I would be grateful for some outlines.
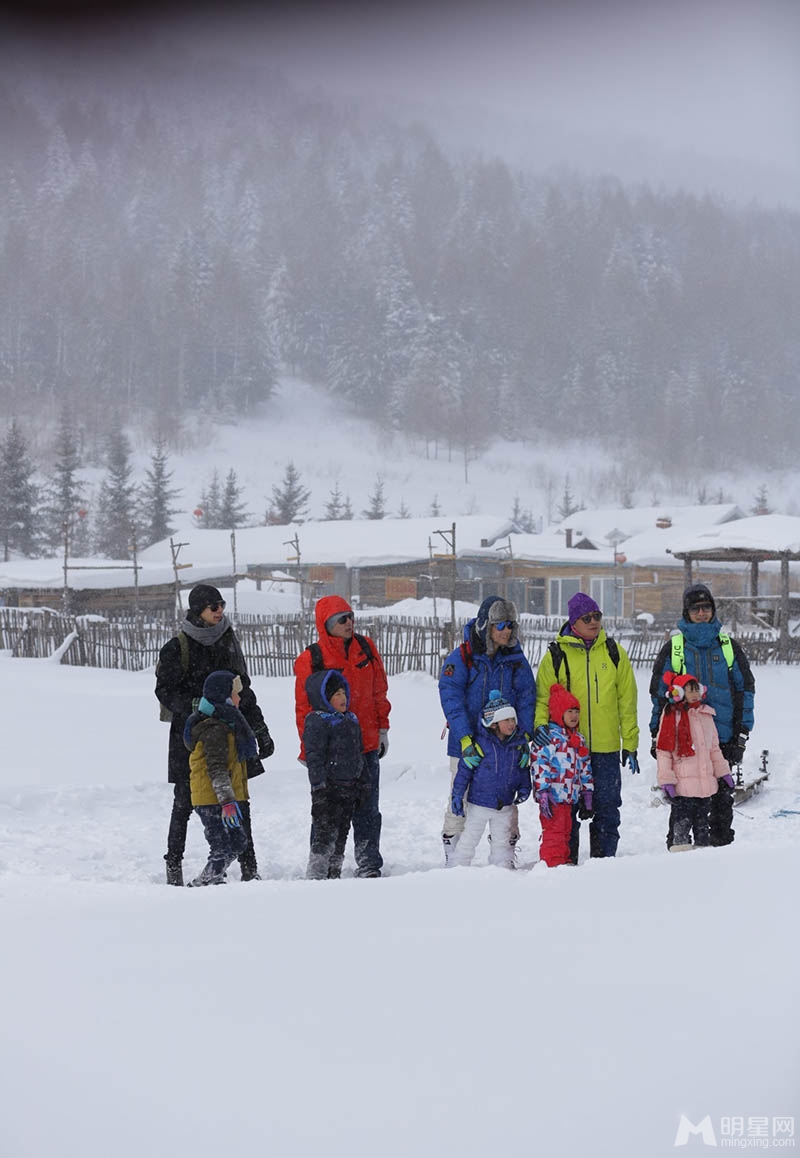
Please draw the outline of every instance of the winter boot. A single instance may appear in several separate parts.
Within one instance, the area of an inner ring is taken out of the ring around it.
[[[241,881],[246,882],[263,879],[259,875],[255,853],[251,846],[239,858],[239,862],[241,873]]]
[[[460,834],[443,834],[442,838],[444,854],[445,866],[449,865],[452,854],[455,850]]]
[[[182,859],[168,856],[165,857],[166,865],[166,881],[167,885],[182,887],[184,884],[182,868]]]
[[[669,853],[676,853],[693,850],[694,845],[690,843],[683,843],[679,844],[673,843],[669,849]]]
[[[225,861],[215,861],[209,860],[200,874],[193,880],[189,882],[187,887],[201,887],[211,885],[218,885],[226,883]]]

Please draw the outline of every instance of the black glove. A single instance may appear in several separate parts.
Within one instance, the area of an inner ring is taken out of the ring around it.
[[[653,760],[657,760],[657,734],[651,734],[651,741],[650,754]]]
[[[586,802],[583,796],[581,796],[579,801],[577,813],[579,819],[584,821],[591,820],[594,816],[594,812],[593,808],[587,806]]]
[[[255,733],[255,737],[258,745],[258,755],[259,759],[268,759],[274,753],[275,747],[273,740],[266,725]]]
[[[743,731],[736,737],[720,745],[721,750],[723,755],[731,767],[740,764],[743,758],[747,741],[749,737],[749,733]]]

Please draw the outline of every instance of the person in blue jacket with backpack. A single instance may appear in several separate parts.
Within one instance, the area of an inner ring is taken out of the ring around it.
[[[650,690],[653,707],[650,724],[652,757],[656,758],[656,742],[661,717],[667,702],[667,686],[663,675],[670,670],[679,675],[690,672],[707,688],[706,701],[714,710],[716,727],[722,753],[731,768],[741,763],[747,741],[754,724],[755,682],[747,656],[739,643],[723,632],[710,589],[698,582],[686,588],[683,595],[683,611],[676,630],[660,650],[653,667]],[[733,843],[735,832],[732,826],[734,790],[721,779],[711,800],[710,843],[716,847]],[[668,848],[672,846],[672,829],[670,825],[667,841]]]
[[[516,816],[511,815],[517,804],[527,800],[531,792],[530,754],[529,741],[518,729],[516,711],[497,689],[493,689],[483,710],[474,740],[480,746],[484,756],[476,766],[471,766],[463,756],[459,761],[451,796],[451,809],[455,816],[465,818],[465,823],[456,848],[451,852],[447,867],[469,866],[487,824],[490,832],[490,864],[510,869],[514,868]]]
[[[464,828],[464,817],[453,813],[451,805],[452,786],[461,760],[474,771],[484,757],[484,751],[476,735],[482,712],[492,691],[496,689],[515,710],[520,735],[528,739],[532,736],[536,696],[535,678],[520,644],[518,615],[515,603],[492,594],[482,601],[476,616],[464,626],[463,643],[446,657],[439,680],[439,694],[448,729],[447,753],[450,760],[450,789],[442,832],[445,860],[447,864]],[[516,845],[519,835],[516,806],[512,806],[511,840]]]

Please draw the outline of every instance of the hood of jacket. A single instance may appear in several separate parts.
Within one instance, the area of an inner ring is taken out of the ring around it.
[[[327,694],[327,688],[333,677],[343,684],[347,699],[346,710],[350,709],[350,690],[349,683],[338,669],[324,669],[311,674],[306,681],[305,686],[307,697],[313,710],[330,712],[334,711]]]
[[[338,595],[333,595],[320,598],[315,606],[315,621],[318,634],[321,638],[327,637],[326,622],[332,616],[352,612],[352,608],[344,598]]]

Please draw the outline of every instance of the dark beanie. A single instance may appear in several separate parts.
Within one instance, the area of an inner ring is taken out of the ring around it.
[[[324,682],[324,694],[328,700],[338,691],[343,689],[347,692],[347,683],[342,674],[335,670],[332,670]]]
[[[215,706],[226,702],[231,696],[234,685],[238,678],[241,688],[241,681],[235,673],[225,670],[218,670],[209,674],[206,678],[203,685],[203,697]]]
[[[712,611],[712,617],[716,618],[716,606],[710,590],[705,584],[697,583],[686,588],[683,594],[683,618],[688,619],[690,609],[699,604],[706,603],[710,604]]]
[[[208,584],[197,584],[189,593],[188,601],[190,610],[195,614],[199,616],[202,611],[213,603],[218,603],[223,602],[223,597],[218,589]]]

